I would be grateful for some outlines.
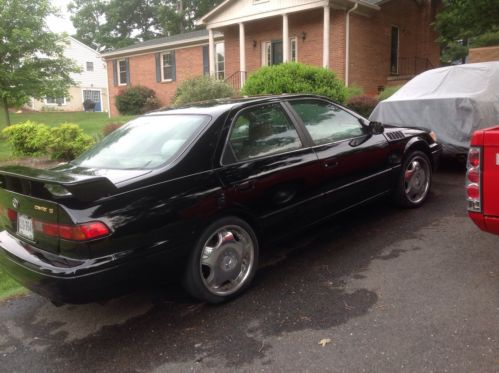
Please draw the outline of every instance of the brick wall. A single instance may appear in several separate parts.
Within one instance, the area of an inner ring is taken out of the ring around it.
[[[491,46],[493,47],[471,48],[469,51],[468,62],[473,63],[493,61],[499,61],[499,46]]]
[[[437,35],[432,26],[430,25],[434,18],[436,10],[429,1],[422,6],[418,6],[413,0],[396,0],[382,5],[382,10],[369,18],[357,15],[351,15],[350,78],[351,85],[357,85],[363,87],[366,94],[375,95],[379,87],[388,85],[387,79],[390,73],[390,58],[391,26],[399,26],[399,55],[400,59],[419,57],[428,59],[434,67],[439,66],[440,47],[436,42]]]
[[[176,50],[176,81],[172,82],[162,82],[158,83],[156,80],[156,71],[155,52],[134,56],[129,56],[130,78],[130,83],[132,86],[141,85],[150,88],[154,90],[162,105],[167,106],[171,104],[171,100],[177,89],[178,83],[190,78],[203,75],[203,50],[202,46],[195,46]],[[107,63],[111,105],[111,116],[119,115],[115,103],[115,97],[127,87],[113,85],[113,63],[110,59]]]

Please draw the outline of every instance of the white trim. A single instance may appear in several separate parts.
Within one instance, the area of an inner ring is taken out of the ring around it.
[[[299,61],[298,54],[298,36],[295,35],[288,38],[289,40],[289,60],[288,62],[297,62]],[[272,58],[272,40],[266,40],[261,42],[261,66],[269,66],[273,65],[272,60],[270,65],[268,64],[267,47],[270,46],[271,55],[270,58]],[[295,61],[292,60],[292,46],[294,40],[296,51],[296,57]],[[284,55],[284,43],[281,44],[283,44],[283,57]],[[282,40],[273,40],[276,41],[280,41],[282,42]]]
[[[124,83],[121,82],[121,77],[120,62],[125,62],[125,67],[127,67],[126,64],[126,59],[124,58],[117,60],[117,80],[118,86],[126,86],[128,85],[128,81],[127,81]],[[126,76],[129,74],[125,68]],[[128,67],[129,69],[129,66]]]
[[[160,58],[161,78],[161,82],[172,82],[173,80],[173,78],[165,79],[164,72],[165,65],[164,64],[164,57],[166,54],[172,55],[173,50],[169,49],[171,50],[167,50],[160,53]],[[171,67],[173,70],[174,66],[176,69],[175,65],[171,64],[168,66]]]
[[[51,103],[47,102],[47,97],[46,97],[43,99],[44,105],[51,106],[67,106],[67,101],[66,97],[51,97],[54,98],[56,100],[60,98],[64,99],[62,100],[64,101],[60,104],[56,102],[55,103]]]
[[[226,64],[225,46],[225,42],[224,41],[216,43],[215,44],[215,76],[218,80],[220,72],[224,73],[223,74],[223,76],[222,80],[226,79],[225,78]],[[223,71],[220,71],[218,68],[219,63],[218,56],[218,52],[217,54],[216,49],[217,45],[219,45],[222,44],[223,46],[223,64],[224,68]]]
[[[205,44],[209,39],[207,35],[202,37],[181,40],[176,42],[170,42],[140,47],[139,45],[138,47],[125,50],[120,50],[108,52],[101,55],[104,59],[109,60],[113,57],[119,58],[123,56],[127,56],[132,54],[136,54],[136,52],[148,51],[162,49],[166,48],[171,49],[179,49],[193,47],[198,45]],[[218,39],[223,39],[223,35],[221,33],[215,32],[214,36],[215,40]],[[189,44],[184,47],[177,47],[185,44]],[[200,44],[196,42],[204,42]]]

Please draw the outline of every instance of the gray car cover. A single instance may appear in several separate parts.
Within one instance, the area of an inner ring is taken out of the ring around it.
[[[430,70],[415,77],[392,96],[378,104],[371,115],[370,120],[390,124],[430,129],[436,133],[439,142],[443,145],[445,154],[461,154],[467,152],[471,136],[475,130],[499,124],[499,62],[480,63],[452,66]]]

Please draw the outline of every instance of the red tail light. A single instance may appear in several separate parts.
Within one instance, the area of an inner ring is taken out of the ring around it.
[[[477,147],[471,147],[468,155],[466,185],[467,192],[468,210],[475,212],[481,212],[481,148]]]
[[[48,236],[61,238],[66,240],[77,241],[88,241],[106,236],[110,234],[109,228],[103,222],[92,222],[76,225],[61,225],[37,221],[33,223],[36,230]]]

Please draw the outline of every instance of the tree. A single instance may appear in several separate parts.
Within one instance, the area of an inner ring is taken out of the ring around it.
[[[443,0],[443,6],[442,11],[437,14],[435,25],[440,35],[439,39],[443,46],[445,62],[450,62],[454,60],[466,57],[468,50],[468,43],[488,33],[495,33],[499,31],[499,2],[496,0]]]
[[[0,98],[5,114],[6,124],[10,125],[9,107],[22,105],[28,101],[31,97],[40,98],[47,96],[58,97],[65,97],[69,88],[74,82],[71,77],[71,73],[79,71],[71,60],[64,57],[64,41],[63,36],[48,31],[45,21],[46,17],[56,12],[47,0],[39,0],[35,2],[20,0],[0,0],[0,33],[2,41],[0,45]]]
[[[72,14],[71,19],[76,30],[76,37],[87,44],[95,46],[99,50],[119,48],[157,37],[181,33],[196,29],[194,21],[202,16],[223,0],[74,0],[69,4],[68,9]]]

